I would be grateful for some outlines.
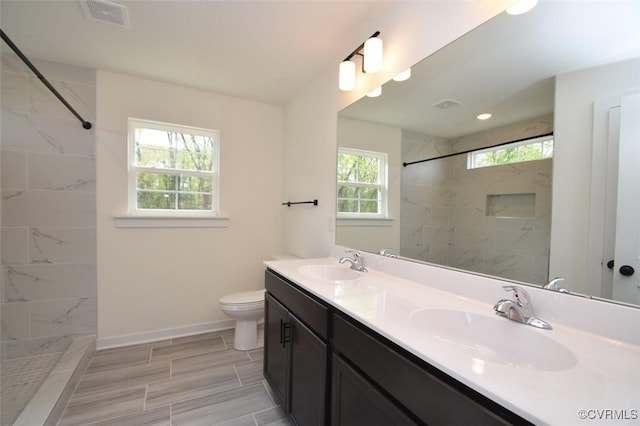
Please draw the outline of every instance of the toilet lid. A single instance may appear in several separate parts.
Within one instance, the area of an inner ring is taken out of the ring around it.
[[[264,300],[264,295],[265,289],[249,291],[234,293],[220,298],[220,304],[243,304],[261,302]]]

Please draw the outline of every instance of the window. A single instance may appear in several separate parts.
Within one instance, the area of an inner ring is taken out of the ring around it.
[[[218,193],[219,135],[217,131],[135,119],[129,119],[129,203],[131,213],[175,215],[201,215],[214,216],[218,215]]]
[[[382,153],[340,148],[338,154],[337,177],[338,186],[337,193],[338,217],[371,218],[381,218],[386,216],[387,182],[387,154]]]
[[[492,166],[549,158],[553,157],[553,135],[548,135],[491,148],[475,151],[468,154],[467,161],[467,169],[471,169]]]

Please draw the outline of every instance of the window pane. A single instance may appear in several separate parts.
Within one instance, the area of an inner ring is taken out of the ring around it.
[[[176,158],[175,151],[168,150],[163,148],[136,146],[135,153],[135,164],[139,166],[146,167],[173,168],[175,167],[175,162]]]
[[[340,182],[356,182],[356,176],[355,169],[351,168],[342,167],[338,167],[338,173],[337,180]]]
[[[344,199],[342,200],[338,200],[338,211],[341,212],[349,213],[353,213],[357,212],[357,202],[353,200],[348,200]]]
[[[379,190],[376,188],[360,188],[360,192],[359,190],[361,200],[362,199],[371,200],[376,200],[376,202],[379,198]]]
[[[145,173],[141,172],[137,174],[137,189],[144,189],[167,190],[175,190],[177,177],[173,175],[162,174],[156,173]]]
[[[176,133],[177,145],[177,149],[181,151],[204,154],[213,154],[215,151],[215,142],[213,138],[208,136],[195,135],[182,133]]]
[[[176,168],[184,170],[212,171],[213,167],[213,156],[209,154],[200,154],[192,152],[178,152],[177,157],[177,161]]]
[[[171,192],[159,192],[137,191],[137,205],[138,209],[175,209],[175,193]]]
[[[135,186],[129,189],[135,191],[136,209],[183,210],[212,210],[217,204],[216,191],[218,179],[217,173],[218,151],[218,135],[216,131],[142,120],[129,119],[129,124],[132,138],[129,143],[132,150],[131,173],[135,173]],[[180,170],[186,170],[181,174],[175,172]]]
[[[360,206],[361,212],[364,213],[378,213],[378,207],[379,203],[376,201],[361,201]]]
[[[477,153],[475,156],[475,166],[477,167],[481,167],[489,165],[494,164],[494,152],[488,152],[486,153]]]
[[[338,157],[338,164],[340,167],[349,168],[354,168],[357,162],[357,156],[354,155],[341,153]]]
[[[358,193],[358,188],[350,186],[339,186],[338,189],[338,198],[356,198]]]
[[[354,149],[341,149],[338,155],[337,174],[338,185],[337,190],[337,198],[338,212],[364,216],[373,214],[379,215],[383,209],[381,204],[383,198],[386,167],[386,155],[382,153],[367,152]]]
[[[553,155],[553,138],[550,136],[541,136],[543,137],[532,138],[524,141],[516,142],[498,147],[475,151],[468,154],[468,168],[477,168],[518,162],[535,160],[545,158],[551,158]]]
[[[360,169],[358,182],[365,183],[378,183],[378,171],[377,169],[373,170],[364,169]]]
[[[212,198],[211,194],[199,194],[179,193],[178,198],[178,208],[188,210],[210,210],[212,207]]]
[[[175,149],[175,138],[171,137],[171,132],[161,130],[145,128],[135,128],[135,137],[136,145],[140,146],[164,148],[167,149]]]
[[[540,158],[541,156],[541,143],[534,143],[530,144],[519,146],[519,154],[518,159],[521,161],[527,161]]]
[[[186,192],[206,192],[211,193],[213,189],[212,186],[213,183],[211,178],[206,178],[194,176],[179,175],[179,190]]]

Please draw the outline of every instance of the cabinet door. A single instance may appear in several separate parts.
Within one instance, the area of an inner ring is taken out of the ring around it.
[[[375,388],[365,379],[338,356],[334,354],[332,366],[333,375],[332,406],[332,425],[336,426],[387,425],[412,425],[417,424],[392,402]]]
[[[282,401],[284,405],[285,411],[288,410],[288,391],[289,352],[292,344],[285,342],[289,337],[288,313],[285,307],[275,300],[270,294],[266,293],[265,298],[265,320],[264,365],[264,375],[273,390]]]
[[[333,350],[353,364],[373,383],[401,405],[416,418],[426,425],[455,425],[494,426],[510,424],[528,424],[525,420],[478,393],[465,387],[454,379],[425,363],[418,363],[368,330],[364,330],[345,318],[335,315],[333,325]]]
[[[327,345],[295,317],[291,314],[289,318],[291,323],[292,337],[290,380],[291,387],[290,398],[290,415],[298,425],[308,426],[325,424],[327,393],[327,356],[328,352]]]

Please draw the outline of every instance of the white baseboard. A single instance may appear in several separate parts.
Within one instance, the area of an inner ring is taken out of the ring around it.
[[[234,319],[193,325],[164,329],[113,337],[99,338],[96,341],[96,349],[98,350],[139,344],[174,338],[203,333],[226,330],[234,328],[235,324]]]

